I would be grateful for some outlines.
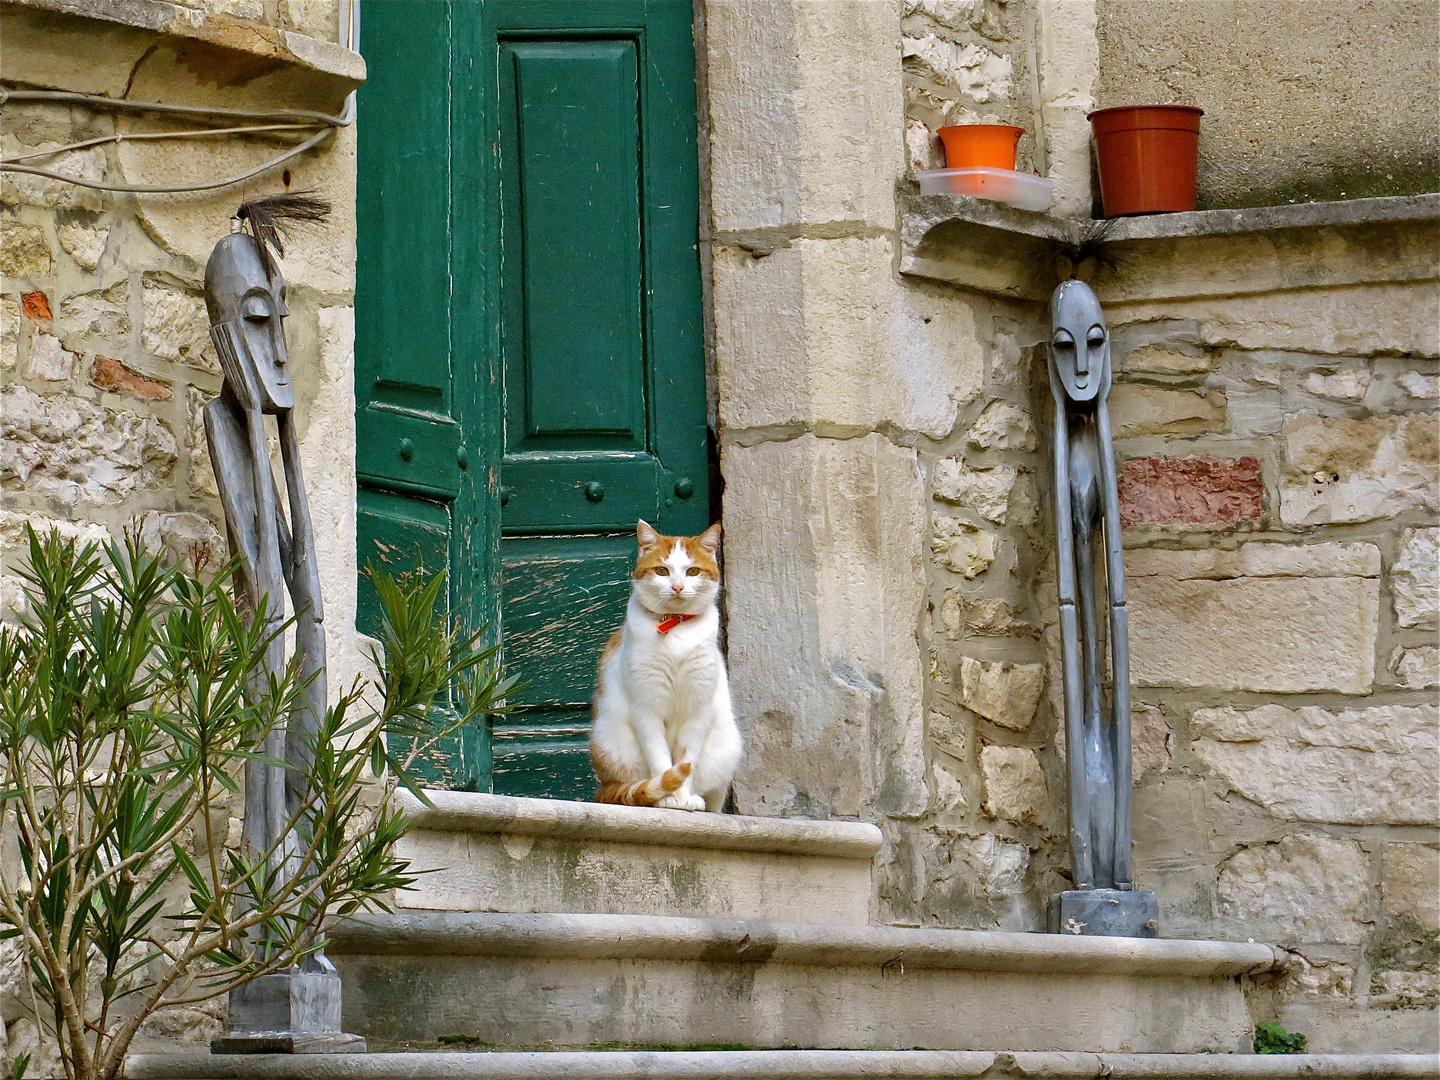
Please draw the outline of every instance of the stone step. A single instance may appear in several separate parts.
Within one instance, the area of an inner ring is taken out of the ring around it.
[[[1284,954],[1265,944],[1098,937],[609,915],[407,913],[358,917],[338,925],[326,950],[343,975],[345,1029],[365,1036],[372,1046],[433,1047],[442,1039],[467,1040],[497,1049],[582,1048],[599,1045],[846,1049],[916,1049],[1168,1053],[1233,1052],[1249,1048],[1253,1028],[1240,978],[1279,969]]]
[[[364,1055],[302,1055],[216,1056],[195,1054],[131,1055],[125,1066],[126,1080],[551,1080],[721,1080],[725,1078],[766,1078],[770,1080],[855,1080],[881,1078],[913,1080],[1108,1080],[1432,1080],[1440,1071],[1440,1058],[1429,1055],[1330,1055],[1014,1053],[924,1051],[795,1051],[380,1053]]]
[[[748,817],[436,790],[426,792],[430,807],[404,792],[399,795],[415,825],[396,851],[423,873],[413,889],[397,894],[398,907],[444,911],[655,915],[811,922],[837,926],[866,924],[871,911],[871,860],[882,844],[880,830],[867,823]]]

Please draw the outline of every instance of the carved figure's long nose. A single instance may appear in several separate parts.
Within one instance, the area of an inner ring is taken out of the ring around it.
[[[1082,377],[1088,375],[1089,369],[1088,346],[1084,339],[1077,342],[1076,349],[1075,371],[1077,375]]]

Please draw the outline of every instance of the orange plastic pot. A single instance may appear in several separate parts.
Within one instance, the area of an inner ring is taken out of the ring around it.
[[[944,146],[947,168],[988,167],[1014,171],[1018,141],[1025,129],[1008,125],[972,124],[941,127],[937,132]]]
[[[1088,114],[1095,140],[1104,216],[1109,217],[1194,210],[1196,199],[1196,178],[1201,108],[1182,106],[1133,106],[1104,109]]]

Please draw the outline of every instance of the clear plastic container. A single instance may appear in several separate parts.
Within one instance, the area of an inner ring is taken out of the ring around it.
[[[1002,202],[1019,209],[1043,212],[1051,206],[1053,184],[1051,180],[1030,174],[989,167],[969,167],[923,171],[916,174],[923,195],[940,194],[964,195]]]

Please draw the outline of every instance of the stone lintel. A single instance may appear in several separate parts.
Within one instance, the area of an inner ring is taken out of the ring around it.
[[[1331,1055],[1153,1054],[899,1050],[769,1050],[713,1051],[610,1051],[446,1053],[378,1053],[351,1056],[258,1058],[193,1054],[136,1054],[126,1058],[126,1080],[518,1080],[565,1076],[574,1080],[622,1080],[630,1077],[663,1080],[740,1077],[774,1080],[854,1080],[889,1077],[916,1080],[956,1080],[983,1076],[1065,1080],[1276,1080],[1432,1080],[1440,1066],[1434,1054]]]
[[[78,20],[91,20],[127,27],[137,32],[184,39],[263,60],[271,60],[313,74],[329,93],[343,95],[360,86],[366,79],[366,63],[360,54],[335,43],[227,15],[203,11],[162,0],[4,0],[5,18],[32,16],[68,16]],[[51,32],[64,32],[63,20],[46,24]],[[94,28],[76,28],[76,34],[94,34]],[[311,102],[297,102],[293,107],[312,108]]]
[[[767,852],[851,858],[868,862],[881,849],[882,835],[876,826],[862,822],[748,817],[648,808],[436,790],[425,791],[434,807],[427,807],[406,791],[397,792],[397,798],[418,829],[575,839],[665,847]]]
[[[516,956],[531,959],[633,959],[881,968],[901,957],[905,968],[1045,974],[1073,974],[1210,978],[1261,974],[1282,969],[1288,954],[1267,944],[1195,940],[1089,937],[988,931],[918,929],[882,926],[836,927],[810,924],[649,916],[463,913],[356,916],[336,925],[327,950],[334,956]]]

